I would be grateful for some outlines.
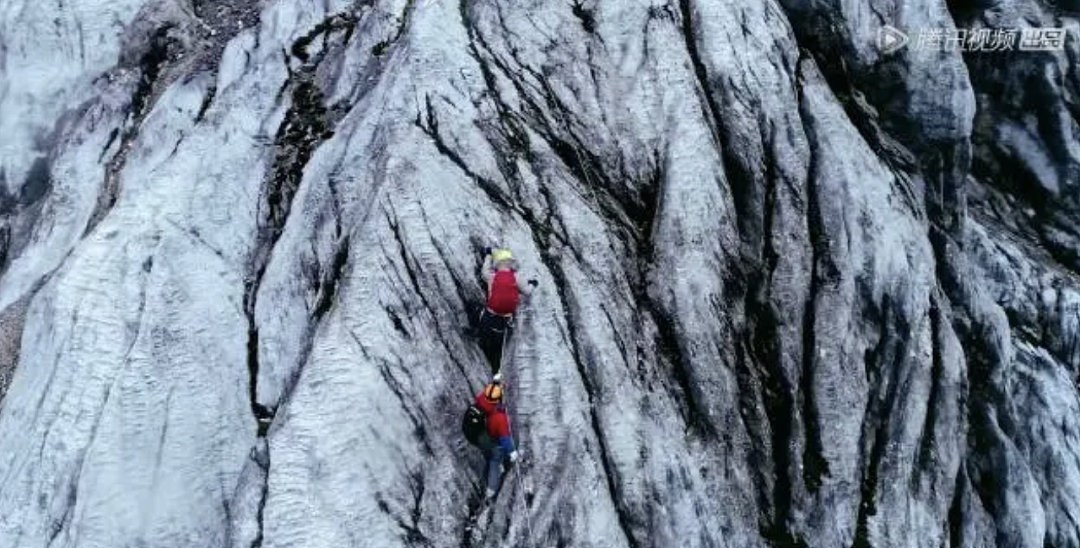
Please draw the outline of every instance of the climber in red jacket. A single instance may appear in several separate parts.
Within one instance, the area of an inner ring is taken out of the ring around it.
[[[479,323],[480,346],[488,360],[493,373],[498,373],[500,368],[502,348],[505,339],[508,339],[512,331],[511,324],[520,302],[521,295],[529,296],[538,283],[534,278],[523,284],[518,277],[512,252],[508,249],[493,249],[489,248],[484,249],[485,256],[482,268],[483,276],[487,286],[487,299],[485,307],[481,313]]]
[[[475,405],[483,411],[486,417],[486,439],[481,442],[481,446],[488,461],[488,466],[485,499],[493,498],[498,489],[501,480],[503,464],[507,462],[514,463],[519,458],[511,432],[509,417],[503,402],[504,391],[497,374],[493,381],[486,386],[483,391],[476,396]]]

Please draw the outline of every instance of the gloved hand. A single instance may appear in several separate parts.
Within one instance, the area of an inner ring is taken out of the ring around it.
[[[483,254],[485,257],[490,255],[493,249],[489,246],[485,246],[482,250]]]
[[[515,463],[518,460],[520,456],[519,451],[515,450],[516,451],[512,451],[509,455],[509,459],[511,463]]]
[[[528,279],[528,284],[534,288],[538,286],[538,281],[535,279],[530,279],[529,281]]]

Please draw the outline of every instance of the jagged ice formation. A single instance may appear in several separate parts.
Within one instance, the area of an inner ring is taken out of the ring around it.
[[[244,0],[8,0],[0,11],[0,547],[454,547],[1080,547],[1080,167],[1077,3],[1064,1],[592,0]],[[466,328],[483,295],[477,249],[496,243],[512,246],[525,275],[539,280],[505,356],[515,434],[527,457],[509,477],[481,537],[467,533],[483,462],[459,434],[460,413],[489,370]],[[971,52],[907,49],[884,55],[874,45],[883,23],[909,29],[1064,27],[1071,33],[1061,52]]]

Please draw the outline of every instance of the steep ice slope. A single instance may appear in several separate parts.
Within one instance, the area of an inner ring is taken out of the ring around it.
[[[881,20],[905,27],[1017,25],[1021,14],[1053,20],[1053,11],[1014,1],[978,9],[935,2],[675,2],[329,1],[111,3],[14,3],[0,19],[0,118],[5,120],[0,240],[0,546],[703,546],[1080,546],[1080,461],[1075,258],[1064,235],[1076,231],[1072,150],[1075,41],[1062,55],[993,58],[909,51],[883,59],[871,46]],[[488,371],[465,327],[482,297],[476,249],[495,241],[514,247],[525,275],[540,280],[506,358],[516,434],[527,455],[504,490],[482,541],[465,535],[482,462],[458,434],[460,410]],[[1021,118],[1026,104],[1048,111],[1033,123]],[[1046,93],[1027,96],[1024,78],[1037,79]],[[1032,176],[1059,199],[1028,191]]]

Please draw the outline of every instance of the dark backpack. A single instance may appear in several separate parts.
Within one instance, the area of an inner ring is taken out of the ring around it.
[[[486,422],[486,416],[482,409],[472,403],[466,410],[463,417],[462,426],[463,433],[465,437],[471,444],[479,446],[481,438],[485,434],[487,429]]]

